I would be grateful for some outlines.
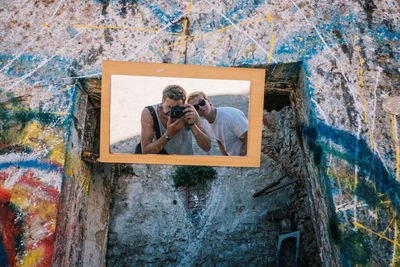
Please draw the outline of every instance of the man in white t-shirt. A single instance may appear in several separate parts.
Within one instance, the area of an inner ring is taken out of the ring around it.
[[[216,139],[221,154],[227,156],[246,156],[247,152],[247,144],[248,120],[242,111],[232,107],[223,107],[215,108],[205,94],[199,90],[190,94],[187,103],[195,107],[200,117],[205,119],[203,126],[210,136]]]
[[[143,109],[141,119],[141,150],[143,154],[158,154],[163,148],[168,154],[189,155],[193,154],[192,145],[192,133],[200,148],[207,152],[211,147],[211,143],[210,138],[207,134],[202,125],[198,114],[193,106],[185,104],[186,96],[185,90],[180,85],[169,85],[162,91],[162,100],[160,104],[153,105],[154,114],[158,123],[160,133],[160,137],[156,137],[156,130],[154,120],[150,110],[147,107]],[[174,118],[172,115],[174,107],[181,109],[179,117]]]

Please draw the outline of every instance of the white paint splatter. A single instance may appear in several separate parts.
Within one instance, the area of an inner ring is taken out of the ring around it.
[[[55,189],[59,192],[61,191],[62,180],[61,173],[56,170],[42,170],[34,168],[35,167],[30,168],[11,166],[5,169],[1,169],[0,172],[7,170],[8,176],[3,185],[4,189],[12,189],[19,179],[26,171],[30,170],[34,170],[34,177],[43,184],[47,186],[51,187]],[[8,153],[10,154],[0,155],[0,163],[8,163],[17,165],[19,163],[38,159],[37,154],[13,153]]]
[[[16,87],[18,85],[24,80],[28,78],[41,68],[47,64],[49,62],[55,57],[58,55],[55,53],[53,53],[53,56],[52,56],[48,59],[42,61],[35,69],[28,73],[24,75],[20,78],[12,85],[3,91],[2,94],[4,94],[9,91]],[[60,51],[64,50],[63,49],[64,48],[71,44],[75,39],[88,29],[89,28],[83,28],[83,30],[82,30],[66,43],[62,48],[62,49],[57,49]],[[98,19],[91,23],[93,24],[97,22],[102,19]]]
[[[149,45],[158,35],[166,30],[166,29],[174,24],[182,18],[188,15],[188,12],[186,12],[172,21],[162,28],[160,29],[154,34],[144,42],[141,42],[141,45],[136,49],[132,55],[133,56],[128,57],[127,61],[130,61],[137,58],[138,57],[138,53],[145,47]],[[193,10],[197,3],[191,7]]]
[[[315,104],[317,108],[320,112],[321,116],[322,116],[326,124],[330,124],[328,123],[328,119],[325,113],[317,102],[313,99],[311,99],[314,104]]]
[[[374,140],[374,133],[375,127],[376,113],[377,95],[377,89],[379,82],[381,71],[382,70],[378,70],[375,80],[374,95],[374,100],[372,116],[373,116],[372,121],[371,132],[371,136],[374,149],[375,150],[377,150],[376,147]]]
[[[9,66],[25,52],[37,39],[46,28],[47,30],[47,27],[42,27],[42,29],[37,34],[33,35],[34,39],[33,37],[32,39],[20,52],[13,56],[13,59],[9,62],[2,68],[0,70],[1,73],[3,70],[7,70]],[[60,1],[60,3],[59,4],[50,18],[47,22],[47,24],[51,23],[54,17],[58,11],[61,7],[64,2],[65,1]]]
[[[209,5],[213,7],[216,11],[218,13],[225,19],[237,30],[245,35],[252,41],[256,44],[256,46],[260,49],[267,55],[269,55],[269,51],[267,51],[251,36],[245,31],[241,29],[227,17],[220,11],[218,10],[216,6],[211,3],[207,0],[205,0]],[[271,58],[276,64],[277,62],[272,56]]]

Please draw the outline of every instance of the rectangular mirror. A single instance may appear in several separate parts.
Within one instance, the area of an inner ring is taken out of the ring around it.
[[[100,162],[161,164],[225,166],[259,166],[260,156],[265,70],[260,69],[182,65],[112,61],[103,61],[102,86]],[[175,115],[182,118],[172,119]]]

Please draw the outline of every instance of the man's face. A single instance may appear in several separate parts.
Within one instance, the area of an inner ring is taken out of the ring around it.
[[[177,105],[181,106],[185,105],[184,104],[183,100],[174,100],[167,97],[161,104],[164,115],[169,116],[172,107]]]
[[[207,116],[210,112],[211,110],[211,106],[208,100],[205,99],[201,96],[197,96],[189,101],[189,104],[193,105],[196,109],[199,115],[199,116],[203,117]]]

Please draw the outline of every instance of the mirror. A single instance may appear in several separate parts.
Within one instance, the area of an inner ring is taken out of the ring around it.
[[[101,139],[100,160],[107,162],[152,163],[186,165],[247,166],[259,164],[261,139],[262,113],[265,71],[261,69],[214,67],[111,61],[103,61],[101,121]],[[174,122],[168,120],[171,114],[170,108],[178,103],[182,110],[182,125],[176,136],[169,138],[166,124]],[[186,95],[186,102],[182,98],[166,95],[177,90],[183,91]],[[154,124],[155,118],[159,126],[160,138],[157,138],[154,126],[146,129],[147,125]],[[153,149],[152,144],[167,151],[168,155],[160,155]],[[163,95],[163,89],[174,87],[176,84],[180,89],[172,89]],[[188,98],[193,93],[199,91],[204,94]],[[148,110],[147,106],[153,106],[155,117]],[[195,117],[200,118],[196,120],[195,127],[190,125]],[[143,150],[141,154],[137,154],[138,145]],[[207,138],[198,134],[199,129]],[[188,104],[192,104],[192,108],[187,110]],[[142,115],[145,109],[147,114]]]
[[[111,93],[110,116],[110,153],[134,154],[136,146],[140,141],[141,133],[141,116],[143,109],[147,106],[159,105],[162,101],[163,89],[171,85],[180,85],[185,91],[187,96],[194,92],[199,91],[204,92],[210,102],[217,110],[223,107],[231,107],[239,110],[244,114],[247,124],[248,120],[249,94],[250,92],[250,81],[234,80],[202,79],[170,77],[144,76],[122,75],[111,75]],[[192,149],[194,155],[214,155],[222,156],[215,138],[211,138],[211,148],[208,152],[200,148],[191,131]],[[203,127],[206,122],[201,118],[200,122]],[[238,124],[238,121],[234,121],[233,124]],[[248,129],[248,125],[246,125],[246,132]],[[241,135],[245,132],[237,133]]]

